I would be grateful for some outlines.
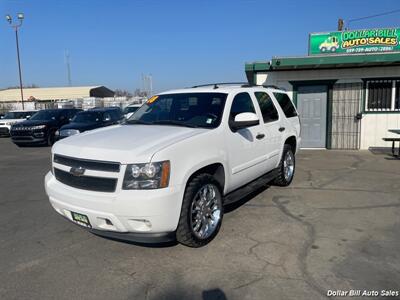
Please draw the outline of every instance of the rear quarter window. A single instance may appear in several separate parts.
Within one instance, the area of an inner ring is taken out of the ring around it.
[[[298,116],[297,112],[292,102],[287,94],[283,93],[279,93],[275,92],[274,95],[277,101],[284,113],[287,118]]]

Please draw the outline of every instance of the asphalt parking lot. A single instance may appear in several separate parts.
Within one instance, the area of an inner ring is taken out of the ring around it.
[[[43,178],[50,166],[50,148],[17,148],[6,138],[1,138],[0,146],[0,299],[257,299],[325,299],[328,290],[400,290],[400,160],[393,160],[383,154],[378,155],[365,151],[302,151],[297,158],[297,172],[293,183],[289,188],[266,187],[234,207],[229,207],[219,234],[213,242],[204,248],[193,249],[178,245],[163,247],[143,246],[109,240],[95,236],[68,222],[53,211],[44,192]]]

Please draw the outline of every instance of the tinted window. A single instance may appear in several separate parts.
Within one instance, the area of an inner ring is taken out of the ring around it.
[[[215,128],[220,124],[227,95],[223,93],[182,93],[178,94],[166,94],[153,97],[139,108],[128,120],[126,124],[144,123],[154,125],[152,124],[196,127]]]
[[[23,119],[35,113],[36,112],[29,111],[26,111],[22,112],[7,112],[4,117],[4,119]]]
[[[129,106],[124,109],[124,114],[128,114],[129,113],[134,112],[140,108],[138,107]]]
[[[102,116],[101,113],[97,112],[96,112],[84,111],[86,112],[81,112],[75,115],[75,116],[72,120],[72,122],[79,123],[93,123],[98,122],[102,120]]]
[[[241,113],[247,112],[254,113],[255,113],[254,105],[250,96],[248,93],[238,93],[233,100],[230,115],[231,120],[234,120],[235,116]]]
[[[288,95],[283,93],[274,93],[274,95],[283,111],[286,117],[289,118],[297,116],[297,113],[295,108]]]
[[[72,119],[73,119],[75,115],[80,111],[77,110],[70,110],[66,113],[66,117],[71,120]]]
[[[30,120],[54,120],[58,119],[60,115],[60,111],[58,110],[41,110],[32,116]]]
[[[279,116],[277,111],[274,105],[272,100],[268,94],[264,92],[255,92],[255,94],[263,116],[264,123],[267,123],[275,121],[279,119]]]

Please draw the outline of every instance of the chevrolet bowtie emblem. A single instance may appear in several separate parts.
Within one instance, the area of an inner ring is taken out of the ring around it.
[[[77,167],[72,167],[70,170],[70,174],[72,174],[74,176],[81,176],[85,173],[85,169],[81,167],[75,168]]]

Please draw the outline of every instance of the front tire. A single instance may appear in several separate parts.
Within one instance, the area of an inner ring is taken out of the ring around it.
[[[274,184],[280,186],[289,186],[292,181],[294,176],[295,170],[295,157],[291,146],[287,144],[285,144],[283,150],[282,157],[278,168],[279,170],[278,176],[274,179]]]
[[[53,130],[49,131],[46,144],[48,146],[52,146],[55,142],[55,132],[56,131]]]
[[[209,243],[218,233],[221,226],[223,216],[222,195],[218,182],[210,174],[200,174],[193,178],[188,184],[185,191],[182,206],[180,217],[176,234],[176,240],[180,243],[190,247],[201,247]]]

